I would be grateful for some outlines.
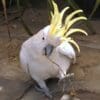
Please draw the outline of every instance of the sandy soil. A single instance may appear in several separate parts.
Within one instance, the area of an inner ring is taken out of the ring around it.
[[[49,100],[44,95],[35,91],[33,85],[30,89],[29,87],[34,83],[29,81],[30,79],[22,70],[20,67],[19,62],[19,58],[18,58],[21,45],[29,36],[28,36],[26,31],[24,29],[19,19],[17,19],[15,20],[10,22],[10,30],[12,38],[12,41],[9,41],[8,35],[7,32],[6,25],[1,25],[0,28],[0,100]],[[100,34],[96,34],[98,35],[90,35],[87,37],[82,36],[78,35],[74,37],[79,43],[79,44],[81,48],[81,53],[79,54],[77,54],[77,61],[75,65],[72,65],[69,72],[74,72],[75,74],[74,81],[73,79],[72,85],[65,89],[66,90],[65,94],[73,92],[72,91],[72,87],[74,88],[76,97],[80,98],[80,100],[100,100]],[[39,10],[35,9],[30,9],[25,11],[24,18],[25,22],[27,23],[34,35],[39,29],[40,29],[44,27],[44,26],[48,24],[48,20],[47,11],[43,9]],[[60,89],[56,92],[54,92],[54,100],[60,100],[60,98],[63,94],[61,89]],[[99,30],[100,22],[96,21],[97,22],[92,22],[97,32],[99,33],[100,29]],[[49,86],[51,90],[51,91],[58,85],[54,82],[55,83],[51,82],[50,81]]]

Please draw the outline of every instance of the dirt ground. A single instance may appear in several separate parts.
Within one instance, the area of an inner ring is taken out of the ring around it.
[[[19,58],[18,58],[21,45],[25,40],[29,38],[28,34],[27,33],[24,29],[19,19],[15,19],[17,20],[10,21],[10,25],[9,23],[12,40],[11,42],[8,37],[6,25],[4,24],[0,25],[0,100],[49,100],[42,94],[37,92],[32,85],[34,85],[32,81],[30,81],[30,77],[29,77],[24,73],[20,67],[19,60]],[[81,54],[77,54],[77,61],[75,65],[72,65],[69,71],[71,74],[71,72],[75,73],[74,79],[73,79],[72,83],[68,83],[72,85],[69,85],[67,86],[64,93],[65,94],[73,92],[73,87],[75,91],[74,95],[80,99],[78,100],[100,100],[100,27],[100,21],[98,20],[96,21],[92,21],[92,23],[97,32],[97,34],[95,35],[90,35],[93,33],[88,33],[91,34],[87,37],[78,35],[74,37],[78,42],[80,46],[81,50]],[[28,25],[33,33],[34,34],[46,25],[50,24],[49,23],[48,18],[48,13],[46,9],[36,10],[38,9],[29,9],[25,11],[24,18],[25,21]],[[54,100],[60,100],[61,96],[63,95],[62,88],[58,89],[54,94],[53,92]],[[49,85],[50,90],[52,91],[56,89],[58,85],[57,84],[56,82],[50,82]]]

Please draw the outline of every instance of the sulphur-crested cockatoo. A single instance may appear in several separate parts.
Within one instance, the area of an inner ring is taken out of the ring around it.
[[[20,52],[20,59],[21,65],[25,72],[29,74],[37,83],[40,87],[42,91],[43,92],[48,96],[50,97],[51,96],[48,88],[45,83],[45,80],[51,78],[56,77],[60,79],[64,78],[69,68],[71,63],[75,62],[76,57],[75,52],[71,44],[69,43],[71,43],[76,46],[79,51],[79,47],[76,42],[69,37],[70,34],[77,32],[81,32],[85,34],[87,33],[84,30],[80,29],[71,29],[69,28],[73,25],[72,24],[80,20],[84,20],[87,18],[83,17],[79,17],[75,18],[72,17],[78,13],[82,12],[82,10],[78,10],[70,14],[69,15],[69,16],[65,18],[65,22],[66,23],[62,24],[62,18],[65,11],[69,9],[69,7],[64,8],[61,12],[61,14],[58,10],[58,7],[54,1],[52,1],[52,3],[54,7],[54,12],[52,13],[51,14],[52,17],[51,24],[45,27],[38,32],[38,33],[31,37],[23,43]]]
[[[49,91],[45,83],[45,81],[46,79],[55,77],[60,78],[58,79],[64,78],[64,73],[66,76],[66,71],[67,71],[72,61],[75,60],[75,52],[73,48],[69,43],[65,41],[56,47],[50,46],[47,40],[46,40],[49,29],[49,26],[47,26],[41,30],[35,35],[28,39],[28,40],[24,42],[21,48],[20,55],[20,59],[22,68],[34,79],[45,93],[45,94],[49,95]]]

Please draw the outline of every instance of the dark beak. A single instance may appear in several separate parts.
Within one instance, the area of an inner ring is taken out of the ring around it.
[[[44,48],[44,52],[45,56],[50,56],[53,51],[54,47],[52,45],[48,45]]]

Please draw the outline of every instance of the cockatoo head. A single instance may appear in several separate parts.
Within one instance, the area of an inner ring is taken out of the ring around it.
[[[59,39],[61,39],[55,36],[51,37],[49,33],[50,33],[50,25],[47,25],[43,30],[43,32],[44,36],[43,34],[45,41],[46,39],[47,43],[53,46],[58,46],[60,44],[59,41],[60,43]]]
[[[66,20],[62,21],[63,19],[64,14],[68,9],[69,11],[69,7],[65,7],[60,13],[57,5],[54,1],[55,0],[51,0],[54,10],[55,11],[51,11],[51,21],[50,26],[46,27],[46,29],[44,30],[48,31],[47,38],[48,43],[54,46],[55,47],[56,47],[62,43],[62,42],[67,41],[68,43],[72,43],[78,50],[80,53],[80,49],[78,45],[70,36],[71,34],[79,32],[84,34],[87,35],[86,31],[82,30],[84,29],[76,28],[71,28],[73,24],[81,20],[87,20],[87,18],[83,16],[75,17],[75,15],[76,15],[83,12],[82,10],[77,10],[71,13],[64,18]]]

